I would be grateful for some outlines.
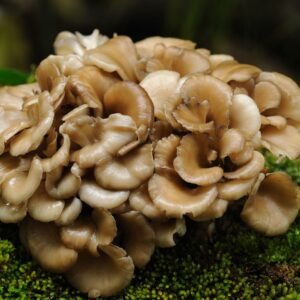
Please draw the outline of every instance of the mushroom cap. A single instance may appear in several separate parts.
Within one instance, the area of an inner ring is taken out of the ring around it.
[[[165,214],[159,209],[155,206],[149,194],[148,189],[148,183],[145,183],[138,188],[136,190],[132,191],[129,197],[129,203],[131,208],[139,212],[145,216],[150,219],[163,218],[165,217]]]
[[[5,204],[1,198],[0,201],[0,221],[4,223],[17,223],[23,220],[27,214],[27,206],[28,205],[24,204],[18,206],[14,206],[10,204],[6,203]]]
[[[131,258],[126,253],[123,249],[113,245],[108,245],[99,247],[100,257],[93,257],[86,253],[82,253],[79,255],[77,263],[66,273],[66,277],[72,286],[84,293],[88,293],[88,297],[92,298],[96,298],[99,296],[111,296],[116,294],[129,284],[133,276],[134,270],[134,265]]]
[[[239,153],[244,150],[245,143],[245,139],[244,135],[237,129],[231,128],[226,131],[225,132],[220,139],[219,144],[219,154],[221,159],[223,159],[228,156],[232,154]]]
[[[243,165],[238,167],[235,171],[228,172],[224,172],[224,177],[228,179],[247,179],[252,178],[256,176],[261,172],[264,167],[265,160],[263,155],[259,152],[254,150],[252,158],[247,163]]]
[[[82,203],[80,199],[76,197],[74,197],[68,201],[67,199],[65,202],[64,208],[60,216],[55,220],[55,224],[61,226],[63,226],[71,224],[77,219],[80,214],[82,210]]]
[[[23,226],[24,234],[23,239],[31,254],[34,259],[45,269],[49,271],[54,272],[61,273],[67,271],[70,267],[76,263],[78,256],[77,252],[64,246],[60,239],[59,234],[59,228],[53,223],[43,223],[35,221],[31,219],[26,219],[21,225],[21,229]]]
[[[81,200],[90,206],[94,208],[100,208],[111,209],[116,207],[122,204],[128,199],[129,195],[129,191],[117,191],[107,190],[101,187],[94,182],[87,180],[83,180],[79,190],[79,195]]]
[[[225,62],[236,62],[232,56],[225,54],[212,54],[214,55],[209,55],[209,60],[211,64],[213,70],[214,69],[218,67],[218,65],[219,65]]]
[[[281,129],[285,128],[287,124],[287,120],[284,117],[280,116],[270,116],[268,117],[261,115],[261,125],[263,126],[270,125],[276,127],[277,129]]]
[[[154,169],[154,165],[152,153],[152,144],[145,144],[135,149],[123,156],[113,158],[108,161],[98,165],[94,170],[94,173],[96,181],[99,185],[107,189],[118,190],[134,189],[141,185],[144,182],[153,174]]]
[[[151,226],[147,220],[143,215],[138,212],[134,211],[129,212],[118,215],[118,225],[121,226],[122,233],[124,236],[122,243],[122,247],[127,251],[128,255],[132,258],[134,265],[140,268],[146,265],[150,260],[155,248],[155,235],[153,230]]]
[[[220,80],[209,75],[205,75],[201,74],[193,74],[189,76],[185,81],[181,87],[180,92],[181,98],[186,102],[193,98],[201,102],[207,99],[210,109],[211,120],[214,121],[215,127],[217,132],[224,129],[228,128],[229,122],[229,117],[231,102],[232,94],[232,90],[227,84]]]
[[[230,127],[237,129],[248,139],[252,138],[259,130],[261,126],[261,117],[258,108],[253,99],[246,95],[239,94],[232,97],[232,105],[230,109]]]
[[[18,205],[22,203],[26,203],[27,201],[34,193],[38,188],[42,179],[43,174],[43,170],[41,162],[39,158],[35,157],[32,161],[28,172],[20,172],[16,171],[15,173],[10,175],[7,179],[3,181],[1,188],[1,194],[3,201],[11,204],[12,205]]]
[[[181,138],[180,144],[177,148],[177,153],[176,157],[173,162],[174,168],[181,178],[187,182],[199,185],[209,185],[213,184],[217,182],[222,178],[223,174],[223,169],[219,167],[210,165],[207,159],[208,150],[207,139],[204,135],[197,135],[188,134]]]
[[[185,235],[186,231],[186,226],[184,217],[180,219],[171,219],[164,221],[152,221],[151,225],[154,230],[155,234],[155,242],[156,246],[163,248],[165,248],[172,247],[176,245],[176,236],[181,236]]]
[[[297,158],[300,154],[300,134],[298,130],[294,127],[290,125],[288,125],[282,129],[279,129],[273,126],[267,126],[262,129],[262,145],[276,155],[283,155],[293,159]]]
[[[153,123],[153,126],[149,136],[150,140],[151,141],[153,146],[155,147],[158,141],[165,137],[166,137],[172,134],[173,130],[172,126],[166,121],[158,120]]]
[[[229,156],[232,163],[238,166],[243,165],[250,161],[253,157],[254,149],[253,141],[246,141],[241,151],[239,152],[231,153]],[[259,148],[261,147],[256,147]],[[233,141],[232,142],[233,144]]]
[[[250,196],[245,204],[241,214],[242,219],[251,227],[260,232],[268,236],[272,236],[282,234],[286,232],[291,224],[295,219],[298,213],[300,205],[299,196],[299,190],[297,186],[287,174],[280,172],[276,172],[268,175],[266,177],[261,183],[256,194]]]
[[[73,249],[77,251],[82,251],[85,247],[91,238],[94,232],[95,228],[91,221],[82,218],[80,219],[75,220],[75,222],[71,224],[66,226],[60,227],[60,232],[59,232],[62,243],[67,247],[71,249]]]
[[[157,36],[153,36],[142,40],[135,43],[139,56],[148,58],[152,57],[154,53],[154,49],[157,44],[161,44],[167,47],[172,46],[173,46],[184,49],[188,49],[192,50],[195,48],[196,44],[193,42],[189,40],[185,40],[176,38],[164,37]]]
[[[182,217],[183,214],[189,213],[193,215],[197,215],[206,210],[213,202],[217,196],[217,187],[214,185],[194,188],[192,189],[187,187],[185,182],[184,182],[179,178],[173,175],[171,176],[167,174],[154,174],[148,184],[149,193],[155,205],[160,209],[166,213],[166,216],[173,217]]]
[[[148,95],[143,88],[139,85],[133,82],[127,81],[119,82],[111,86],[105,94],[103,99],[104,109],[106,114],[119,113],[130,116],[136,124],[137,128],[138,136],[141,142],[144,142],[147,138],[150,131],[152,127],[154,119],[154,108],[151,100]]]
[[[117,227],[115,219],[112,214],[107,210],[98,208],[93,210],[92,214],[92,218],[96,226],[95,234],[97,241],[99,245],[108,245],[112,243],[117,234]]]
[[[126,36],[115,36],[103,44],[94,49],[91,49],[85,52],[83,56],[83,60],[86,65],[94,65],[99,68],[107,72],[117,72],[120,77],[124,80],[136,81],[136,76],[134,70],[134,68],[137,62],[137,54],[135,46],[130,38]]]
[[[62,213],[64,206],[64,201],[55,199],[48,195],[44,188],[43,182],[40,187],[31,197],[28,202],[28,212],[30,216],[34,219],[38,221],[45,222],[50,222],[54,221],[59,218]]]

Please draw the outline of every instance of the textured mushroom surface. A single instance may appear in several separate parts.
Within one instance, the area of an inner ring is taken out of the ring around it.
[[[92,298],[115,295],[128,285],[134,274],[134,267],[141,268],[148,264],[156,247],[173,247],[193,222],[209,222],[213,227],[215,219],[220,218],[231,208],[241,209],[241,218],[252,228],[266,235],[272,236],[285,233],[299,212],[299,189],[288,176],[282,173],[270,173],[265,167],[265,159],[259,150],[266,148],[281,159],[284,155],[293,160],[300,156],[300,89],[296,82],[284,75],[274,72],[266,72],[255,66],[239,62],[228,54],[214,54],[188,40],[155,36],[136,42],[129,37],[115,34],[110,38],[95,30],[89,36],[65,31],[58,34],[54,43],[55,53],[42,60],[36,70],[36,83],[10,87],[0,87],[0,222],[20,224],[21,240],[33,258],[45,269],[64,274],[72,285]]]

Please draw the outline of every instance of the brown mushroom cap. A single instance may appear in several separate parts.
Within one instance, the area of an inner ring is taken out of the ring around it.
[[[154,169],[154,165],[152,153],[152,144],[145,144],[133,150],[127,154],[123,156],[114,158],[97,166],[94,171],[95,178],[97,183],[101,186],[107,189],[118,190],[134,189],[141,185],[144,182],[153,174]]]
[[[59,234],[59,229],[52,223],[43,223],[35,221],[31,219],[27,219],[21,225],[21,229],[24,225],[24,231],[25,235],[23,237],[28,248],[31,254],[36,261],[45,269],[50,271],[59,273],[67,271],[70,267],[76,263],[78,255],[77,252],[64,246],[60,239]]]
[[[131,258],[126,253],[123,249],[113,245],[108,245],[99,247],[100,256],[96,257],[91,256],[86,253],[83,253],[79,255],[77,263],[66,273],[66,276],[71,285],[82,292],[87,293],[90,298],[96,298],[99,296],[111,296],[116,294],[128,285],[133,276],[134,270],[134,265]]]
[[[115,191],[107,190],[102,188],[92,181],[84,180],[81,185],[79,191],[79,195],[81,200],[86,203],[90,206],[94,208],[100,208],[111,209],[120,205],[128,199],[129,195],[129,191]]]
[[[222,178],[223,174],[223,169],[219,167],[215,166],[210,166],[207,159],[208,153],[207,137],[203,135],[197,135],[188,134],[181,139],[180,144],[177,148],[177,155],[173,162],[174,168],[181,178],[187,182],[199,185],[209,185],[213,184],[217,182]]]
[[[22,205],[16,206],[10,205],[12,204],[4,203],[1,198],[0,201],[0,221],[4,223],[17,223],[23,220],[27,214],[27,205],[23,203]]]
[[[229,130],[225,131],[225,132],[220,139],[219,144],[219,146],[220,158],[223,159],[228,156],[235,153],[239,153],[244,149],[245,143],[245,138],[241,132],[237,129],[231,128]]]
[[[137,62],[137,54],[136,49],[132,41],[129,37],[125,36],[116,36],[94,49],[89,50],[85,52],[83,56],[83,60],[86,65],[94,65],[99,68],[107,72],[117,72],[120,77],[124,80],[136,81],[136,78],[134,70],[135,65]]]
[[[164,221],[154,221],[150,224],[154,230],[155,234],[155,242],[156,246],[164,248],[172,247],[176,245],[176,243],[175,239],[176,235],[181,236],[185,235],[186,231],[186,226],[184,217],[180,219],[172,219]]]
[[[146,265],[150,260],[155,248],[155,236],[154,232],[152,228],[144,216],[138,212],[134,211],[129,211],[131,212],[124,213],[118,216],[118,223],[121,227],[124,235],[125,236],[123,240],[122,245],[125,249],[130,257],[132,258],[133,262],[136,266],[140,268]]]
[[[105,94],[103,101],[104,107],[106,114],[119,113],[130,116],[136,123],[138,136],[141,141],[142,142],[146,140],[151,129],[153,124],[154,116],[154,110],[152,102],[148,95],[143,88],[134,82],[124,81],[115,84],[111,86]]]
[[[82,210],[82,203],[80,199],[76,197],[75,197],[70,200],[66,200],[63,211],[62,212],[60,216],[55,220],[55,224],[59,225],[60,226],[72,224],[78,217],[80,214]]]
[[[268,236],[272,236],[282,234],[286,232],[291,224],[295,219],[298,213],[300,205],[299,198],[299,190],[297,186],[287,174],[279,172],[268,174],[266,177],[261,183],[256,194],[250,196],[245,204],[241,214],[242,219],[251,227],[260,232]]]
[[[193,215],[197,215],[203,212],[217,198],[217,189],[216,185],[193,188],[193,189],[186,187],[186,183],[179,178],[173,175],[165,174],[160,175],[155,173],[150,180],[148,185],[149,193],[154,203],[157,207],[165,212],[167,216],[181,218],[185,213],[190,213]]]

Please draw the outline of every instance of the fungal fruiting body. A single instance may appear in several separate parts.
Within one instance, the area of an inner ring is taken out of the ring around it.
[[[53,272],[63,273],[74,287],[92,297],[115,295],[126,287],[133,277],[135,267],[142,268],[149,262],[156,247],[171,247],[175,245],[175,235],[182,236],[186,233],[185,219],[189,218],[196,222],[209,221],[222,217],[228,208],[241,198],[245,199],[241,217],[251,227],[269,236],[285,233],[299,211],[299,188],[286,174],[278,172],[266,174],[264,156],[258,151],[264,147],[274,153],[294,159],[300,155],[300,89],[293,80],[279,73],[265,72],[254,66],[240,63],[229,55],[211,54],[209,50],[196,47],[194,42],[173,38],[151,37],[135,43],[127,36],[106,37],[95,30],[90,36],[61,32],[55,40],[55,55],[51,55],[41,62],[36,71],[37,83],[0,88],[1,119],[0,124],[0,221],[8,223],[20,223],[20,236],[25,247],[42,267]]]

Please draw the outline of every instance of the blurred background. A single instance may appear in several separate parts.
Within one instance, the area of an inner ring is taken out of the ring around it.
[[[38,64],[40,60],[53,52],[52,44],[57,33],[63,30],[78,31],[89,35],[94,28],[99,28],[101,33],[111,36],[114,32],[128,35],[135,41],[153,35],[173,36],[195,40],[199,47],[205,47],[210,49],[215,53],[227,53],[233,55],[241,62],[254,64],[268,71],[280,71],[300,82],[300,0],[277,1],[273,0],[159,0],[6,0],[0,0],[0,68],[10,67],[28,71],[31,64]]]

